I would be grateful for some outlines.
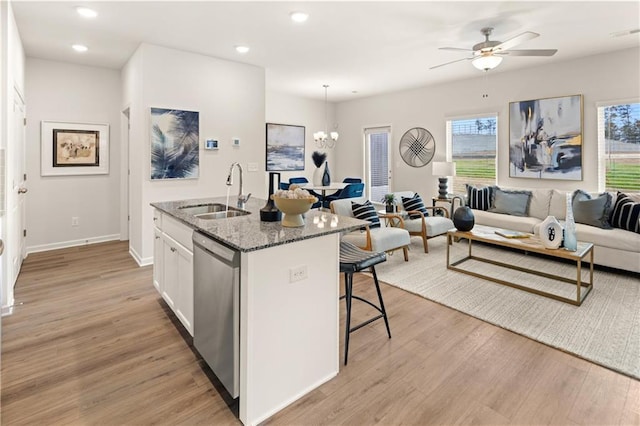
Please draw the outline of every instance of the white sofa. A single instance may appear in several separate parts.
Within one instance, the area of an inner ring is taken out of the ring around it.
[[[576,222],[576,232],[578,241],[594,243],[594,264],[640,273],[640,234],[618,228],[604,229]],[[540,223],[548,216],[553,216],[563,224],[566,214],[566,193],[571,191],[562,191],[554,189],[533,189],[527,216],[516,216],[474,209],[475,223],[490,226],[537,234]],[[616,204],[616,193],[612,193],[612,206]],[[504,188],[499,189],[520,191],[524,188]]]

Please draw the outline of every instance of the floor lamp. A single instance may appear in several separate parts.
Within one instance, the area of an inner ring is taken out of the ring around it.
[[[448,192],[447,185],[448,176],[456,176],[456,163],[452,162],[433,162],[432,173],[434,176],[438,176],[439,180],[439,188],[438,199],[448,199]]]

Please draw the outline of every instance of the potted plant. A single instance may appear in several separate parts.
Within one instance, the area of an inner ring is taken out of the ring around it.
[[[385,204],[385,208],[387,213],[393,213],[395,210],[395,206],[396,202],[395,195],[392,193],[387,193],[389,194],[385,194],[381,201]]]
[[[322,184],[323,171],[321,168],[325,162],[328,154],[315,151],[311,155],[313,161],[316,168],[313,175],[313,184],[317,186],[321,186]]]

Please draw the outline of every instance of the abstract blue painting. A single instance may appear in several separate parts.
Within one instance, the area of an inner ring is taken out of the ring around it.
[[[151,179],[193,179],[199,177],[199,112],[187,111],[173,109],[151,108]]]
[[[509,104],[509,137],[510,177],[544,179],[569,180],[582,180],[582,153],[583,149],[582,126],[582,95],[566,96],[514,102]]]
[[[266,123],[266,171],[289,171],[304,170],[305,134],[305,126],[290,125]]]

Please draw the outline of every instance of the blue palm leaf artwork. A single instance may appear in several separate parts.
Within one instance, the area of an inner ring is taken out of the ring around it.
[[[198,178],[199,174],[199,112],[157,108],[151,108],[151,179],[189,179]]]

